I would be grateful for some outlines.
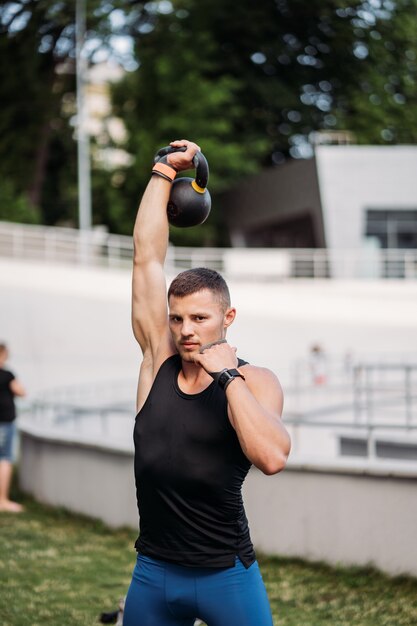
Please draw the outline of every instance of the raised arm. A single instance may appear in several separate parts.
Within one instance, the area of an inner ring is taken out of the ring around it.
[[[141,201],[135,223],[133,236],[134,250],[132,289],[132,324],[135,337],[139,343],[146,361],[154,373],[156,365],[173,352],[169,336],[164,265],[168,244],[168,223],[166,210],[172,182],[158,175],[152,175]],[[168,165],[179,171],[193,168],[192,161],[194,156],[199,149],[197,145],[186,140],[171,142],[172,147],[186,146],[187,151],[168,154]]]

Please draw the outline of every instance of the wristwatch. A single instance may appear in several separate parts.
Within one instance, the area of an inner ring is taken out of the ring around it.
[[[225,368],[225,369],[219,372],[215,372],[209,373],[224,391],[225,391],[227,387],[235,378],[239,377],[245,380],[245,377],[236,369],[229,369]]]

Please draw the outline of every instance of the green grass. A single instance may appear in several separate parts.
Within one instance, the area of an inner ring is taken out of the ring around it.
[[[22,498],[27,511],[20,515],[0,513],[0,626],[91,626],[97,623],[100,612],[115,610],[119,598],[126,594],[135,560],[134,543],[136,535],[132,529],[110,530],[100,522],[41,505],[27,498]],[[275,626],[397,626],[417,624],[417,580],[405,577],[389,578],[372,569],[332,568],[322,564],[310,564],[300,561],[259,556],[259,560],[272,606]]]

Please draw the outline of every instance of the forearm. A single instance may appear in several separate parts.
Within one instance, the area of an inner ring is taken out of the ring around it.
[[[160,175],[156,174],[152,175],[141,201],[135,223],[133,236],[134,244],[134,264],[151,264],[155,262],[160,265],[164,264],[168,243],[169,227],[167,213],[167,206],[171,190],[171,181],[164,177],[175,178],[175,173],[184,171],[193,167],[193,159],[199,149],[198,145],[187,140],[173,141],[170,145],[174,152],[168,154],[163,164],[161,159],[154,167],[154,171],[159,168]],[[168,171],[160,171],[161,167]]]
[[[10,384],[10,390],[12,391],[13,395],[18,397],[22,397],[26,396],[26,391],[22,384],[16,379],[13,379]]]
[[[267,474],[275,474],[284,468],[290,449],[290,438],[281,420],[263,408],[242,379],[237,378],[228,385],[226,392],[227,398],[233,420],[233,424],[241,446],[244,453],[253,464]]]
[[[166,209],[171,189],[171,183],[160,176],[153,175],[150,180],[140,203],[134,227],[133,237],[134,245],[134,259],[135,263],[143,263],[156,261],[163,265],[165,260],[168,244],[168,239],[169,229]]]

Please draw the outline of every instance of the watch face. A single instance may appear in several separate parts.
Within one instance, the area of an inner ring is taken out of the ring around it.
[[[229,379],[233,378],[229,371],[224,371],[219,378],[219,382],[221,386],[225,386],[224,385]]]

